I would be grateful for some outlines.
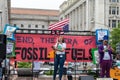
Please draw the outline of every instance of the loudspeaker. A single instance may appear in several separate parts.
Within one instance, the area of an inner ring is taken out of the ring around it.
[[[73,79],[72,75],[69,75],[67,76],[68,80],[73,80]]]
[[[6,35],[2,34],[0,34],[0,57],[1,59],[5,59],[6,57]]]
[[[33,76],[32,71],[30,68],[18,68],[17,72],[18,70],[18,77],[32,77]]]
[[[95,80],[93,76],[81,76],[80,75],[79,80]]]

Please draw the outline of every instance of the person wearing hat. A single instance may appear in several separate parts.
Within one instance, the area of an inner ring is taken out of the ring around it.
[[[103,77],[101,78],[105,77],[109,78],[110,76],[110,69],[112,65],[112,48],[108,43],[108,37],[106,36],[104,36],[103,43],[98,47],[98,51],[100,56],[100,66],[101,70],[100,73],[100,77]]]

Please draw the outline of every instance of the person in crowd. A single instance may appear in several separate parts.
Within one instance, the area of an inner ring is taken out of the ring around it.
[[[0,80],[2,80],[2,61],[3,61],[0,57]]]
[[[67,74],[68,62],[66,62],[64,63],[63,72],[63,76],[62,80],[69,80],[67,78]]]
[[[34,80],[38,80],[37,79],[39,75],[40,69],[42,63],[39,61],[33,61],[33,72]]]
[[[54,71],[53,80],[56,80],[57,70],[58,72],[58,65],[59,67],[59,80],[61,80],[62,79],[63,69],[64,64],[65,60],[65,55],[66,43],[64,41],[64,37],[63,36],[59,36],[59,37],[55,45],[52,47],[55,51],[54,65]]]
[[[5,58],[2,62],[2,78],[4,79],[8,79],[10,74],[10,69],[13,68],[14,68],[14,64],[10,63],[10,59],[9,58]]]
[[[120,68],[120,55],[119,52],[116,56],[116,61],[115,59],[116,63],[115,65],[116,65],[119,70]]]
[[[112,49],[113,51],[112,47],[108,44],[108,40],[106,37],[103,41],[103,43],[98,47],[98,51],[100,56],[100,69],[101,67],[100,75],[103,79],[103,77],[108,77],[109,79],[110,75],[110,69],[112,65]]]

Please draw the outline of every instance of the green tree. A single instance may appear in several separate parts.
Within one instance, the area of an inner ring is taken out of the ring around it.
[[[112,28],[114,29],[110,32],[111,36],[110,38],[111,40],[111,45],[115,50],[116,46],[116,45],[119,41],[120,43],[120,23],[119,23],[117,28]]]

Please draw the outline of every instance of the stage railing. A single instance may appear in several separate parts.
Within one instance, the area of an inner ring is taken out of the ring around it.
[[[49,35],[53,34],[60,35],[58,34],[65,35],[95,35],[95,32],[93,31],[83,31],[73,30],[75,31],[71,30],[67,31],[55,30],[39,29],[19,29],[15,31],[17,32],[15,33],[22,33],[26,34],[24,33],[35,34],[45,34]]]

